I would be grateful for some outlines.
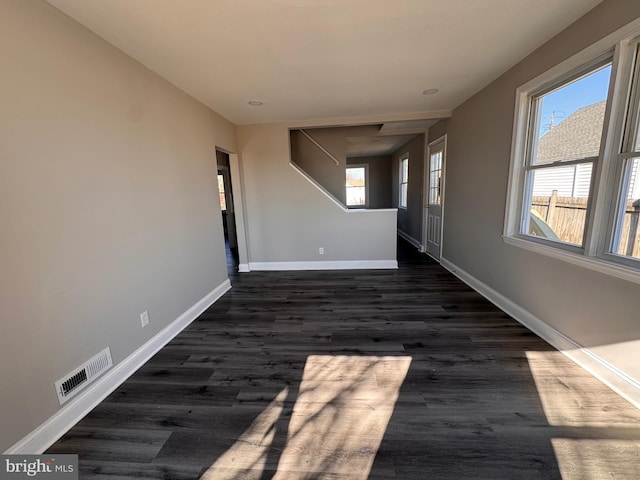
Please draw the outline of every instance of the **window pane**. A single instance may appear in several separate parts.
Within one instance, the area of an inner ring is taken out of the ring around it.
[[[640,230],[639,226],[640,206],[640,160],[636,158],[629,160],[625,173],[624,184],[626,187],[623,200],[624,210],[621,209],[621,214],[618,220],[617,237],[615,243],[617,246],[614,253],[635,258],[640,258]]]
[[[442,152],[440,151],[431,155],[430,159],[429,196],[429,203],[433,205],[437,205],[441,203],[441,185],[442,163]]]
[[[362,206],[366,205],[366,184],[365,186],[366,171],[365,167],[346,167],[346,202],[348,206]]]
[[[348,187],[346,191],[346,197],[347,205],[352,206],[365,206],[365,186],[362,187]]]
[[[636,132],[634,140],[632,144],[632,151],[636,152],[640,152],[640,117],[637,121],[636,126],[637,132]],[[639,112],[639,116],[640,114],[640,108],[638,108]]]
[[[400,206],[404,208],[408,207],[407,206],[408,176],[408,158],[403,158],[400,163]]]
[[[222,211],[226,211],[226,203],[224,185],[224,179],[223,175],[219,174],[217,175],[218,179],[219,199]]]
[[[531,179],[531,196],[528,200],[529,209],[528,217],[524,219],[525,233],[532,235],[576,245],[582,245],[585,228],[589,189],[593,167],[591,163],[567,166],[551,167],[530,171]]]
[[[629,99],[629,110],[635,117],[635,123],[630,121],[627,127],[629,131],[625,132],[626,137],[624,142],[623,151],[630,152],[640,152],[640,85],[638,84],[640,81],[640,44],[636,48],[635,62],[636,62],[635,72],[633,76],[633,82],[635,86]]]
[[[611,65],[607,65],[564,86],[535,99],[538,131],[535,142],[533,164],[546,164],[558,161],[567,161],[598,156],[603,128],[605,109],[611,71]]]
[[[346,184],[349,188],[349,186],[358,186],[360,187],[365,185],[365,167],[358,167],[356,168],[346,168]]]

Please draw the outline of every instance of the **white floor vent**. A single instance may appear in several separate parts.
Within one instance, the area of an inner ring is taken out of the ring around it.
[[[82,390],[94,380],[113,365],[109,346],[107,348],[61,379],[55,382],[56,391],[60,405],[64,403]]]

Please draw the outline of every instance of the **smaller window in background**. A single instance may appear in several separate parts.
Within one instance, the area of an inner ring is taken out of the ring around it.
[[[442,165],[443,153],[441,149],[431,155],[429,169],[430,167],[429,190],[429,205],[441,205],[441,197]]]
[[[218,180],[219,198],[221,209],[222,211],[226,211],[226,201],[225,197],[224,178],[222,174],[217,174]]]
[[[366,167],[364,166],[346,167],[346,200],[347,206],[366,206],[367,202],[366,193]]]
[[[408,179],[409,161],[408,156],[400,159],[400,195],[399,204],[401,208],[407,208],[408,192]]]
[[[592,174],[599,155],[612,64],[608,63],[584,72],[576,78],[559,84],[531,96],[530,119],[530,137],[524,169],[524,192],[521,233],[579,247],[583,246],[586,229],[591,192]]]

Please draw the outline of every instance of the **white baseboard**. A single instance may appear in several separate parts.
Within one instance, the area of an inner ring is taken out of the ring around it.
[[[363,261],[311,261],[289,262],[252,262],[248,265],[251,271],[276,271],[299,270],[339,270],[362,269],[397,269],[398,265],[397,260],[367,260]]]
[[[250,268],[248,263],[240,263],[238,266],[238,272],[243,273],[245,273],[250,272]]]
[[[110,394],[171,340],[191,323],[203,312],[231,288],[231,282],[227,279],[186,311],[170,324],[125,359],[119,363],[62,408],[42,424],[7,450],[4,454],[41,454]]]
[[[632,404],[637,408],[640,408],[640,382],[624,373],[590,350],[574,341],[487,285],[443,257],[440,264],[461,280],[524,326],[540,337]]]
[[[424,249],[421,243],[417,240],[410,236],[406,233],[398,229],[397,234],[408,242],[415,247],[421,252],[424,252]]]

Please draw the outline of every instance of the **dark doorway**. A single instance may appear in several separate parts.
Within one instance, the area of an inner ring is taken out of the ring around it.
[[[233,273],[237,272],[239,262],[238,245],[236,229],[235,216],[230,168],[229,155],[221,151],[216,150],[218,185],[224,232],[225,245],[227,256],[227,264],[229,273]]]

